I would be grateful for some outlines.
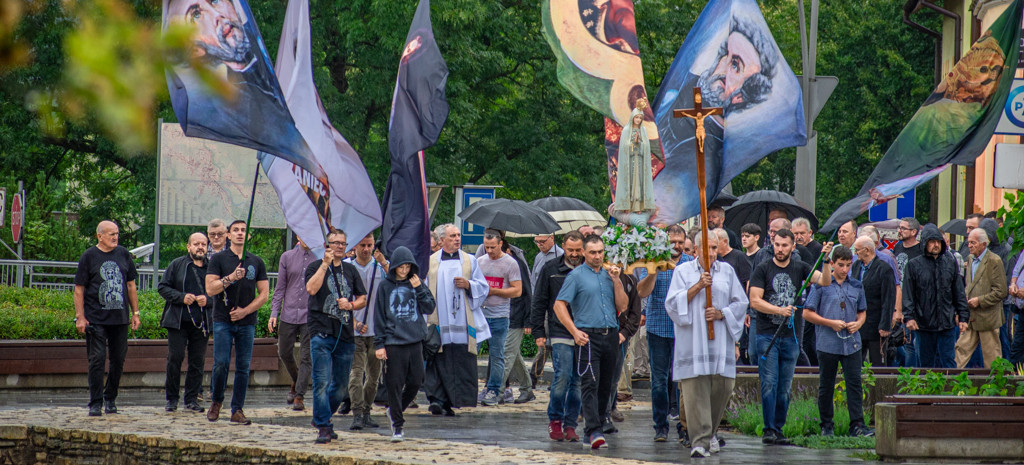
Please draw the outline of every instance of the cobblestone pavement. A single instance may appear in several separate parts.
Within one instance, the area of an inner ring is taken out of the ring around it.
[[[245,412],[255,423],[250,426],[230,425],[225,414],[217,424],[208,422],[204,415],[185,412],[164,412],[162,391],[153,390],[123,390],[117,402],[122,413],[95,418],[87,417],[85,404],[89,394],[84,389],[55,391],[0,391],[0,425],[27,425],[128,434],[283,451],[316,452],[355,461],[439,464],[473,463],[612,464],[661,462],[686,463],[688,451],[676,442],[653,443],[649,403],[644,399],[619,404],[627,420],[616,424],[621,432],[608,436],[609,449],[594,452],[580,443],[555,443],[547,438],[547,391],[536,391],[538,399],[525,404],[461,409],[455,418],[429,415],[422,393],[418,400],[423,407],[407,411],[405,428],[407,441],[399,444],[389,443],[390,431],[381,408],[375,406],[373,414],[381,428],[350,432],[351,415],[335,416],[334,421],[342,440],[326,445],[313,445],[316,431],[310,427],[312,399],[307,399],[305,412],[293,412],[284,402],[284,391],[273,389],[249,389]],[[726,432],[722,437],[728,442],[720,454],[693,462],[732,464],[811,464],[866,463],[843,450],[819,451],[793,447],[765,447],[758,439]]]

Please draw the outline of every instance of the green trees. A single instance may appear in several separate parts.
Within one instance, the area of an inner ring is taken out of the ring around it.
[[[603,212],[609,200],[601,117],[572,98],[556,81],[554,57],[540,32],[540,3],[506,0],[434,0],[431,8],[436,37],[451,71],[447,87],[451,114],[437,146],[427,151],[427,178],[439,184],[501,184],[504,197],[530,199],[550,194],[579,197]],[[125,150],[125,137],[110,136],[109,114],[86,105],[79,119],[64,119],[68,109],[53,102],[76,91],[70,73],[76,62],[90,59],[87,48],[69,56],[64,45],[70,33],[81,28],[84,3],[107,4],[108,0],[86,0],[74,11],[65,10],[68,3],[51,0],[21,16],[14,37],[32,51],[29,62],[9,69],[0,53],[0,185],[12,192],[18,179],[27,181],[30,228],[26,254],[32,258],[75,260],[99,218],[116,218],[122,225],[122,243],[132,245],[151,242],[155,212],[155,149]],[[840,85],[819,118],[819,214],[825,216],[853,194],[932,86],[932,42],[900,23],[900,0],[860,0],[849,2],[827,2],[822,6],[818,74],[839,76]],[[331,120],[361,155],[380,196],[388,174],[387,129],[398,56],[416,5],[416,0],[353,0],[345,2],[311,0],[314,78]],[[704,1],[636,0],[637,23],[649,95],[654,95],[680,44],[702,8]],[[794,1],[764,0],[760,5],[792,69],[800,70],[799,35]],[[764,188],[792,189],[793,149],[770,156],[734,181],[735,192]],[[286,1],[251,0],[251,5],[272,59],[276,53]],[[142,19],[137,28],[160,28],[157,2],[130,0],[128,9]],[[156,117],[175,122],[163,89],[145,120],[128,127],[156,127]],[[166,244],[184,243],[185,228],[165,228],[163,239]],[[51,211],[78,213],[77,231],[71,231]],[[451,191],[441,198],[438,220],[452,218]],[[279,235],[269,232],[261,242],[280,251]],[[147,36],[127,27],[120,38]],[[10,240],[10,230],[4,227],[0,239]],[[0,41],[7,37],[0,25]],[[123,47],[128,55],[137,48]]]

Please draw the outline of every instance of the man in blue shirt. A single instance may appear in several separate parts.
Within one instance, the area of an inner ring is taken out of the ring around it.
[[[578,267],[568,274],[557,296],[554,309],[558,319],[573,337],[577,347],[574,359],[581,380],[582,408],[585,420],[585,441],[594,449],[607,447],[602,431],[609,414],[617,354],[623,338],[618,331],[617,314],[626,310],[628,299],[619,277],[621,270],[615,266],[604,269],[604,243],[598,235],[590,235],[584,238],[585,266]],[[571,306],[573,312],[570,317],[567,306]]]
[[[672,380],[672,368],[674,348],[674,324],[666,312],[665,301],[673,274],[673,270],[659,271],[645,311],[649,358],[651,370],[651,393],[652,411],[655,433],[654,442],[667,442],[669,414],[672,410],[672,399],[675,395]],[[670,242],[673,246],[672,259],[677,265],[692,260],[692,257],[683,253],[687,237],[684,229],[678,225],[672,225],[667,230]],[[687,447],[689,439],[684,424],[685,416],[680,412],[677,430],[681,442]]]
[[[832,255],[832,284],[824,287],[814,287],[805,303],[803,318],[816,326],[816,349],[819,363],[820,379],[818,402],[821,424],[821,435],[834,436],[833,412],[833,396],[837,368],[841,364],[846,385],[851,436],[872,436],[872,432],[865,426],[862,405],[861,367],[862,363],[862,343],[859,331],[866,321],[867,301],[861,282],[848,276],[852,263],[851,250],[841,245],[836,247]]]

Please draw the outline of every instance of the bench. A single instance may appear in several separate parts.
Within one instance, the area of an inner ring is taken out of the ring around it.
[[[929,396],[895,395],[886,397],[882,403],[876,404],[876,452],[885,459],[932,458],[984,460],[999,459],[1024,459],[1024,398],[1017,397],[963,396]]]

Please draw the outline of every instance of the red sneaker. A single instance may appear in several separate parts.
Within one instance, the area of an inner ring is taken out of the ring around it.
[[[549,422],[549,436],[551,440],[561,442],[564,438],[561,422],[562,421],[556,420]]]
[[[563,431],[565,440],[571,442],[579,442],[580,439],[575,430],[575,428],[567,427]]]

